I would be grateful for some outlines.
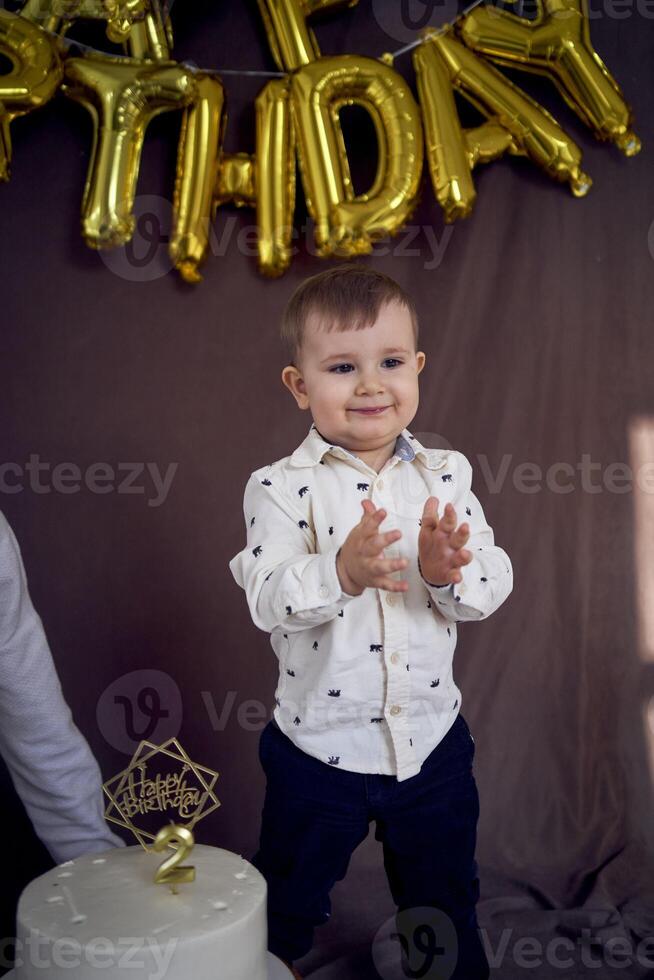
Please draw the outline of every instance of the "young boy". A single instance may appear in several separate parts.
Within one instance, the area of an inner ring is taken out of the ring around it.
[[[484,619],[500,606],[512,590],[512,565],[498,546],[471,487],[471,465],[459,451],[423,448],[407,429],[418,409],[418,380],[426,355],[417,349],[418,327],[414,303],[393,279],[366,267],[346,265],[324,271],[301,284],[288,303],[281,328],[290,359],[281,376],[300,409],[312,412],[309,434],[293,454],[252,473],[243,499],[248,544],[229,564],[246,597],[254,624],[268,633],[280,667],[273,717],[261,734],[259,752],[267,780],[259,850],[252,860],[268,881],[269,950],[290,964],[311,950],[313,929],[331,916],[329,891],[345,875],[352,852],[366,837],[373,819],[401,929],[401,912],[437,909],[450,919],[448,954],[456,980],[479,980],[490,975],[474,912],[480,889],[474,857],[479,801],[472,769],[474,741],[460,711],[461,695],[451,672],[458,622]]]

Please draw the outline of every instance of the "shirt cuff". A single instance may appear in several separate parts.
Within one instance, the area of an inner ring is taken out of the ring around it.
[[[302,573],[289,589],[285,590],[282,601],[283,603],[282,616],[289,616],[298,613],[308,613],[312,610],[326,610],[326,607],[334,606],[339,610],[358,596],[351,595],[343,591],[336,571],[336,549],[315,555],[311,561],[305,565]]]
[[[445,618],[454,622],[481,619],[489,612],[491,595],[488,590],[483,587],[486,582],[479,562],[474,557],[471,562],[460,568],[463,580],[459,583],[452,583],[441,585],[428,582],[424,577],[418,560],[419,569],[422,579],[428,590],[432,599],[436,602],[438,610]],[[477,581],[477,587],[470,584]]]
[[[424,576],[422,572],[420,560],[418,556],[418,569],[421,576],[426,585],[432,588],[441,589],[443,590],[449,588],[454,583],[446,583],[442,585],[437,584],[429,582]]]
[[[320,556],[323,560],[325,581],[324,585],[329,589],[330,601],[350,600],[359,597],[345,592],[342,588],[337,570],[337,558],[341,548],[324,553]]]

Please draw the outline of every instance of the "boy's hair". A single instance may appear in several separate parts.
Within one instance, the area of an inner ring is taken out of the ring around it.
[[[373,325],[382,307],[387,303],[395,301],[407,308],[411,317],[416,348],[418,341],[418,315],[413,301],[397,282],[385,274],[358,264],[343,264],[317,274],[305,280],[297,287],[287,304],[282,317],[280,334],[289,363],[295,364],[301,347],[306,324],[310,314],[318,314],[322,329],[333,330],[362,329]]]

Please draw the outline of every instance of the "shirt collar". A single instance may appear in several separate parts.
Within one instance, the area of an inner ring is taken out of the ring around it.
[[[292,454],[289,461],[290,465],[296,467],[311,467],[317,465],[326,454],[334,455],[338,458],[347,458],[358,459],[356,455],[340,446],[330,444],[321,435],[313,423],[307,435],[301,444]],[[397,438],[394,451],[394,455],[401,461],[412,462],[417,456],[428,469],[437,469],[445,464],[449,450],[437,449],[427,449],[405,428]]]

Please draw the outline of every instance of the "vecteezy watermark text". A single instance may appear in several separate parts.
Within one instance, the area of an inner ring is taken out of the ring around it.
[[[506,927],[497,937],[484,928],[477,929],[493,977],[500,977],[507,964],[528,971],[547,965],[552,977],[557,974],[553,971],[587,970],[618,970],[637,965],[645,969],[654,967],[654,936],[643,937],[635,943],[625,936],[603,937],[584,926],[574,938],[566,936],[554,936],[546,942],[537,937],[526,935],[514,935],[515,929]],[[386,920],[378,930],[372,942],[372,957],[379,976],[386,980],[401,980],[408,976],[420,977],[424,980],[450,980],[460,955],[457,933],[451,918],[441,909],[434,906],[408,908]]]
[[[135,199],[133,210],[136,221],[135,232],[130,242],[120,248],[99,251],[99,258],[117,277],[134,282],[148,282],[161,278],[172,270],[173,262],[168,249],[173,218],[171,201],[156,195],[140,195]],[[382,239],[374,244],[373,257],[415,258],[421,260],[424,271],[433,271],[440,267],[454,232],[453,226],[449,225],[436,229],[427,224],[406,223],[392,239]],[[234,247],[242,256],[257,258],[260,230],[255,222],[243,223],[242,217],[231,213],[221,214],[215,222],[207,222],[205,228],[207,236],[209,255],[214,258],[224,257]],[[287,228],[290,255],[295,257],[301,250],[312,256],[320,255],[314,236],[315,229],[312,221]]]
[[[27,489],[35,494],[44,495],[52,493],[70,495],[79,493],[84,489],[94,494],[140,495],[146,498],[148,507],[160,507],[168,497],[179,463],[168,463],[164,470],[155,462],[120,462],[113,464],[106,462],[95,462],[84,468],[73,462],[60,462],[53,464],[42,460],[39,454],[30,454],[28,460],[22,463],[5,461],[0,463],[0,493],[11,495],[20,493]]]
[[[582,453],[580,459],[574,463],[566,461],[554,461],[545,468],[536,462],[522,461],[512,466],[514,458],[512,454],[503,454],[499,467],[493,470],[486,454],[476,454],[479,470],[489,494],[501,493],[510,472],[512,487],[520,493],[531,494],[540,493],[543,489],[556,494],[569,494],[580,488],[584,493],[597,494],[604,492],[622,494],[632,492],[635,482],[639,490],[648,494],[654,493],[654,460],[645,463],[634,470],[629,464],[615,460],[605,465],[598,461],[594,461],[590,453]]]
[[[170,938],[163,943],[155,937],[120,937],[115,941],[99,935],[84,943],[73,937],[62,936],[53,940],[40,934],[35,930],[30,930],[24,940],[9,938],[0,941],[0,968],[9,968],[13,965],[20,968],[28,964],[32,968],[45,971],[42,976],[47,976],[48,969],[55,967],[60,970],[77,970],[81,967],[91,970],[121,969],[138,971],[138,975],[153,980],[163,980],[168,970],[178,942],[178,938]],[[9,954],[12,946],[15,951],[15,963],[12,963]]]
[[[606,938],[594,933],[591,928],[584,927],[574,939],[564,936],[557,936],[544,943],[538,937],[521,936],[509,947],[514,930],[510,928],[503,929],[497,946],[494,950],[486,929],[480,929],[490,967],[498,970],[508,955],[519,968],[532,969],[546,964],[553,969],[569,969],[579,962],[585,969],[596,970],[604,965],[612,969],[623,969],[636,963],[643,968],[654,968],[654,936],[643,937],[635,944],[625,936],[614,936]]]
[[[391,40],[404,44],[414,41],[419,31],[429,28],[436,29],[454,21],[461,15],[457,0],[401,0],[395,3],[388,0],[372,0],[372,11],[377,24]],[[583,11],[590,22],[602,19],[622,20],[635,16],[648,20],[654,20],[654,0],[588,0]],[[548,17],[555,23],[575,17],[576,11],[566,6],[560,9],[548,10]],[[501,17],[504,12],[503,8],[485,4],[484,11],[488,17]]]

